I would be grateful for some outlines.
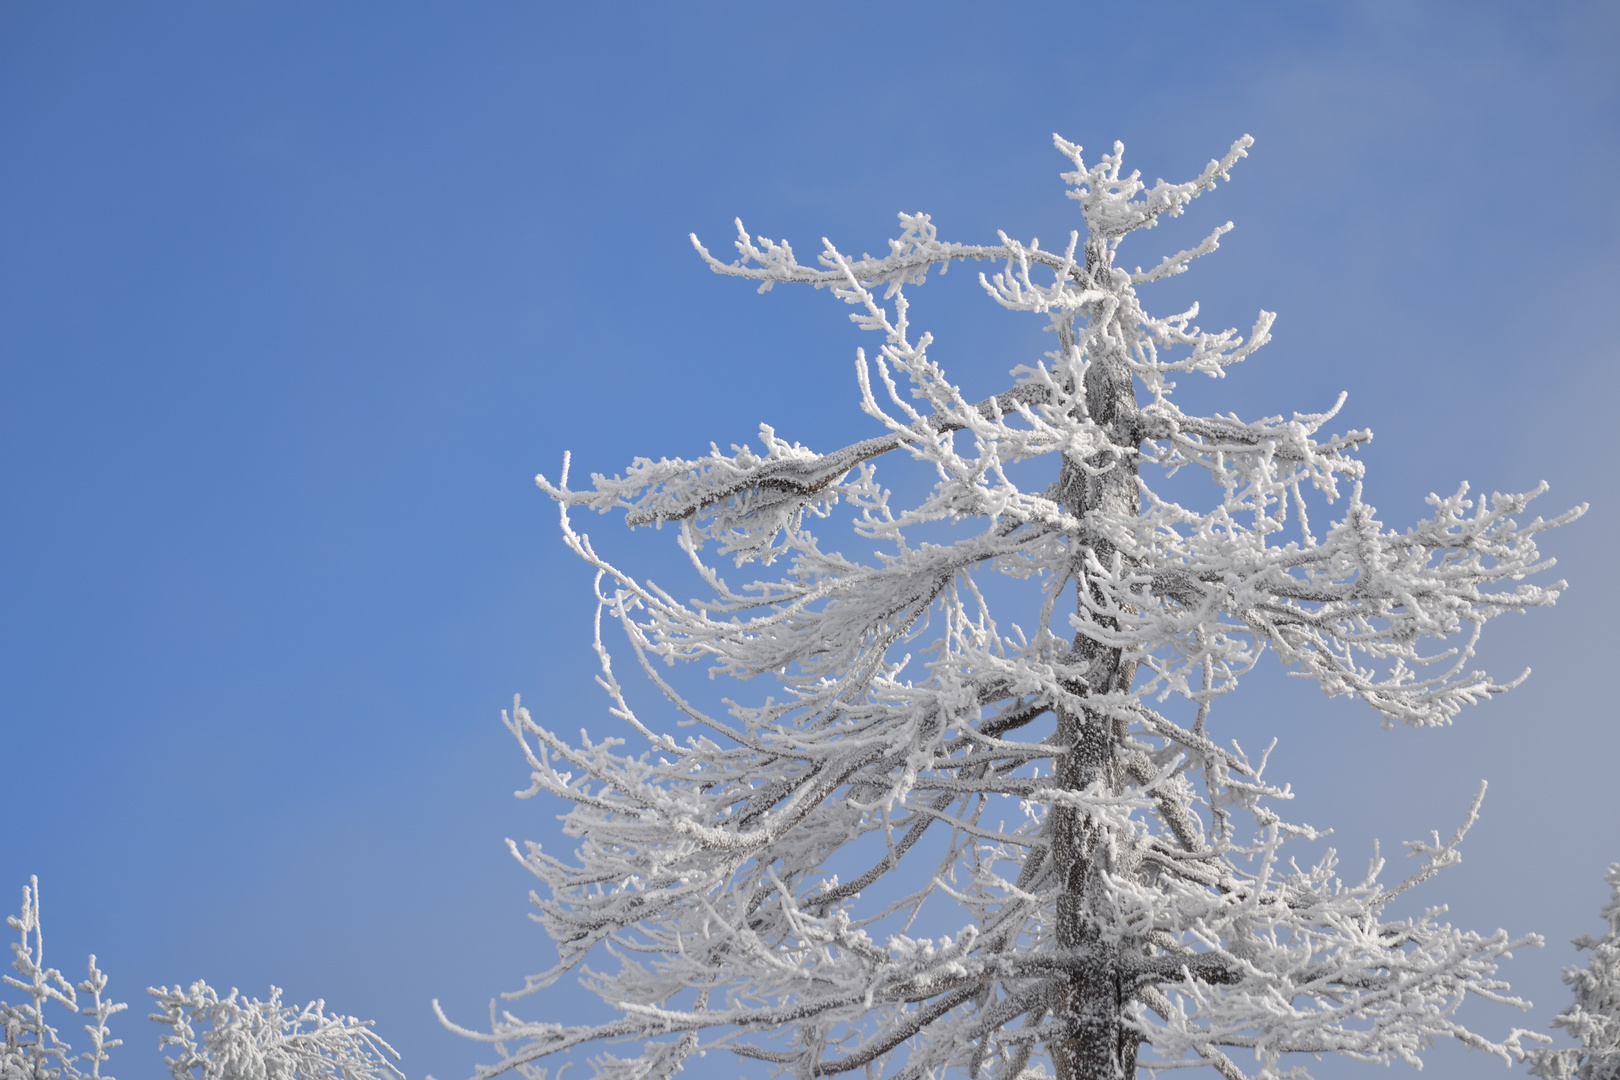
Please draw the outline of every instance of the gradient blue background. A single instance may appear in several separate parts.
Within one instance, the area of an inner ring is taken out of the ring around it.
[[[1501,673],[1537,668],[1527,687],[1439,732],[1381,731],[1370,711],[1268,675],[1228,709],[1244,739],[1281,737],[1273,774],[1298,790],[1292,816],[1330,828],[1356,877],[1371,845],[1453,828],[1480,777],[1494,784],[1463,864],[1424,892],[1466,925],[1548,935],[1506,969],[1535,1012],[1471,1011],[1486,1032],[1544,1025],[1569,1000],[1558,980],[1573,934],[1596,929],[1603,866],[1620,857],[1620,736],[1615,728],[1617,175],[1620,171],[1620,7],[1606,3],[1156,3],[1133,4],[21,4],[0,7],[0,886],[42,876],[49,961],[75,974],[93,949],[130,1009],[112,1071],[125,1080],[163,1075],[141,987],[197,979],[262,995],[271,983],[370,1019],[406,1054],[406,1073],[455,1080],[488,1055],[433,1022],[429,999],[476,1025],[489,997],[550,963],[550,945],[524,918],[528,877],[504,854],[503,836],[553,838],[554,808],[511,799],[527,777],[497,712],[518,691],[563,730],[609,727],[588,654],[590,578],[557,541],[554,510],[530,482],[572,448],[580,473],[751,438],[759,421],[821,449],[866,435],[850,364],[861,337],[828,295],[782,289],[763,297],[700,266],[686,232],[724,252],[734,215],[812,255],[825,234],[851,251],[881,250],[898,210],[928,210],[949,239],[991,241],[997,228],[1056,247],[1079,218],[1062,196],[1054,129],[1098,152],[1118,137],[1147,177],[1187,178],[1244,131],[1258,142],[1233,179],[1182,220],[1135,239],[1123,259],[1147,265],[1227,218],[1239,225],[1218,254],[1147,295],[1154,311],[1201,298],[1205,325],[1248,325],[1259,306],[1281,312],[1273,346],[1198,399],[1248,414],[1320,407],[1348,389],[1347,425],[1372,427],[1369,494],[1392,526],[1413,521],[1427,492],[1469,478],[1488,491],[1552,481],[1547,511],[1590,499],[1589,518],[1546,542],[1574,587],[1560,608],[1498,623],[1484,657]],[[989,303],[961,270],[917,293],[916,319],[965,391],[990,394],[1049,342]],[[590,522],[609,552],[653,571],[670,566],[669,537]],[[1498,1075],[1499,1064],[1442,1048],[1426,1076]],[[523,1007],[555,1020],[589,1015],[567,987]],[[740,1064],[709,1058],[688,1075],[734,1077]],[[1318,1076],[1363,1076],[1368,1067],[1325,1063]]]

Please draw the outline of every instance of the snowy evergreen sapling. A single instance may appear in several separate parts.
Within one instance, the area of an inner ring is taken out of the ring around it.
[[[7,917],[8,926],[19,933],[21,941],[12,943],[14,975],[3,976],[4,985],[24,991],[28,998],[16,1007],[0,1000],[0,1024],[4,1025],[5,1043],[0,1052],[0,1080],[114,1080],[100,1069],[108,1059],[107,1051],[120,1045],[122,1040],[112,1039],[106,1021],[128,1005],[102,999],[108,981],[90,955],[87,978],[75,988],[56,968],[45,968],[38,879],[34,876],[24,888],[21,913]],[[47,1007],[53,1005],[74,1013],[81,1012],[80,993],[90,995],[89,1009],[83,1011],[92,1022],[83,1026],[91,1041],[91,1049],[76,1056],[45,1017]],[[88,1065],[88,1072],[79,1066],[81,1060]]]
[[[1305,1076],[1298,1054],[1413,1062],[1441,1036],[1510,1060],[1522,1033],[1495,1040],[1466,1029],[1453,1014],[1467,994],[1516,1004],[1494,972],[1519,941],[1452,928],[1436,908],[1412,918],[1386,913],[1390,900],[1453,863],[1479,801],[1455,836],[1410,844],[1417,872],[1386,886],[1376,856],[1365,878],[1342,881],[1332,851],[1301,869],[1284,848],[1316,835],[1271,808],[1287,791],[1263,777],[1265,757],[1216,741],[1212,711],[1266,652],[1331,695],[1360,698],[1390,721],[1428,728],[1511,686],[1471,667],[1479,630],[1493,616],[1553,604],[1564,584],[1537,585],[1537,533],[1575,517],[1522,518],[1536,494],[1431,496],[1431,515],[1405,531],[1386,528],[1361,496],[1360,431],[1327,434],[1339,409],[1256,420],[1184,414],[1171,397],[1180,374],[1218,376],[1266,342],[1273,315],[1262,312],[1247,337],[1145,312],[1137,291],[1215,250],[1230,224],[1146,270],[1118,266],[1119,244],[1224,181],[1252,141],[1245,137],[1189,183],[1148,185],[1121,170],[1121,146],[1088,166],[1078,146],[1057,139],[1086,228],[1058,252],[1008,239],[983,247],[942,242],[927,215],[905,215],[887,256],[850,258],[827,242],[816,266],[800,265],[790,245],[738,231],[736,263],[700,254],[721,275],[830,289],[883,344],[856,365],[864,408],[883,433],[823,454],[761,429],[761,445],[689,460],[641,460],[584,490],[538,478],[559,505],[565,541],[597,572],[599,677],[625,730],[572,744],[518,705],[507,719],[533,770],[530,790],[567,799],[573,858],[512,848],[544,886],[537,912],[561,955],[513,998],[575,973],[619,1015],[605,1024],[568,1026],[492,1011],[489,1032],[458,1029],[498,1048],[482,1078],[513,1068],[543,1078],[542,1057],[607,1042],[593,1067],[611,1080],[668,1077],[693,1055],[723,1050],[798,1079],[856,1073],[919,1080],[953,1069],[985,1080],[1104,1080],[1203,1064],[1230,1078]],[[956,259],[1003,262],[981,285],[996,304],[1046,320],[1057,347],[986,401],[965,401],[909,324],[906,290]],[[622,511],[629,526],[669,524],[711,595],[689,603],[608,563],[571,521],[571,510]],[[627,701],[601,634],[602,615],[621,625],[635,659],[690,732],[679,737]],[[661,668],[680,661],[776,687],[717,716],[683,697]],[[938,481],[917,505],[899,506],[876,480],[874,459],[898,450],[927,465]],[[843,504],[870,562],[825,549],[808,526]],[[1175,502],[1158,478],[1182,470],[1206,477],[1210,499],[1198,506]],[[777,578],[733,585],[705,549],[745,565],[785,567]],[[1025,611],[991,613],[1017,585],[988,587],[987,574],[1023,581],[1033,597]],[[957,918],[949,935],[911,936],[919,907],[932,898],[930,919]],[[1033,490],[1017,484],[1041,457],[1052,463]]]
[[[1574,942],[1580,949],[1591,950],[1592,956],[1586,969],[1571,967],[1564,971],[1564,982],[1574,990],[1574,1003],[1553,1021],[1553,1026],[1563,1028],[1581,1044],[1578,1048],[1533,1051],[1531,1073],[1547,1080],[1620,1080],[1620,863],[1610,864],[1605,878],[1614,891],[1602,912],[1609,931],[1599,940],[1585,935]]]

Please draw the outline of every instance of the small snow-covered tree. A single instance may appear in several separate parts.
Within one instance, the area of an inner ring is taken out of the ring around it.
[[[1620,863],[1610,864],[1605,878],[1614,891],[1601,913],[1608,924],[1608,932],[1598,940],[1584,935],[1573,942],[1579,948],[1593,952],[1587,968],[1566,968],[1563,977],[1574,993],[1574,1003],[1553,1021],[1553,1026],[1564,1029],[1582,1044],[1577,1048],[1533,1051],[1531,1073],[1547,1080],[1620,1080]]]
[[[161,1011],[148,1017],[171,1028],[158,1045],[179,1047],[179,1056],[166,1059],[176,1080],[403,1080],[403,1076],[387,1059],[400,1055],[371,1030],[372,1022],[325,1012],[324,1001],[314,1001],[300,1008],[281,1004],[281,990],[272,986],[270,1000],[241,999],[235,989],[224,999],[203,981],[186,988],[147,988]],[[128,1007],[102,997],[108,981],[91,954],[88,977],[76,989],[56,969],[44,968],[37,876],[24,888],[21,914],[8,917],[8,924],[22,936],[12,947],[17,976],[4,976],[4,984],[24,991],[28,999],[16,1007],[0,1000],[0,1023],[4,1024],[5,1044],[0,1049],[0,1080],[114,1080],[101,1070],[110,1050],[123,1044],[110,1036],[107,1019]],[[92,1048],[76,1056],[45,1017],[50,1006],[83,1013],[94,1022],[84,1025]],[[81,1002],[79,994],[91,995],[88,1003]]]
[[[114,1080],[100,1069],[108,1059],[107,1051],[123,1043],[111,1037],[106,1021],[128,1007],[102,998],[108,979],[98,968],[94,954],[89,957],[87,978],[75,988],[56,968],[45,968],[38,879],[34,876],[24,888],[21,913],[7,917],[8,926],[19,933],[21,940],[10,945],[14,955],[12,966],[19,976],[5,975],[4,984],[23,991],[28,999],[15,1007],[0,1000],[0,1024],[4,1025],[5,1044],[0,1050],[0,1080]],[[91,1049],[76,1056],[46,1017],[46,1008],[53,1005],[75,1013],[81,1012],[80,992],[91,997],[86,1015],[94,1022],[83,1026],[91,1041]],[[79,1067],[80,1060],[88,1064],[88,1073]]]
[[[1574,516],[1523,518],[1536,494],[1430,496],[1430,515],[1408,529],[1387,528],[1361,494],[1363,431],[1328,432],[1340,408],[1253,420],[1182,412],[1172,395],[1180,375],[1220,376],[1266,342],[1273,316],[1263,311],[1247,336],[1199,329],[1196,309],[1161,318],[1144,310],[1137,291],[1215,250],[1229,225],[1145,270],[1118,261],[1124,237],[1179,214],[1245,156],[1247,137],[1190,182],[1146,184],[1122,168],[1122,147],[1088,165],[1079,147],[1057,138],[1085,225],[1059,251],[1007,238],[983,247],[941,241],[928,215],[905,215],[886,256],[851,258],[827,242],[816,266],[801,265],[790,245],[737,231],[738,262],[721,262],[692,240],[712,270],[760,283],[828,287],[883,344],[856,365],[864,409],[882,432],[842,449],[818,453],[761,426],[760,444],[690,460],[644,459],[584,490],[538,478],[560,509],[564,539],[597,574],[599,676],[624,731],[571,743],[519,705],[507,718],[533,772],[530,790],[566,799],[574,856],[512,848],[544,886],[537,912],[561,956],[514,997],[576,972],[619,1018],[575,1027],[495,1012],[482,1038],[500,1055],[479,1077],[513,1068],[543,1078],[542,1057],[606,1041],[596,1075],[617,1080],[669,1077],[694,1055],[724,1050],[789,1076],[941,1077],[948,1068],[991,1080],[1106,1080],[1205,1064],[1227,1078],[1305,1076],[1290,1054],[1414,1062],[1439,1037],[1511,1059],[1521,1032],[1494,1040],[1465,1028],[1454,1013],[1467,995],[1518,1004],[1494,972],[1519,941],[1452,928],[1437,909],[1397,915],[1390,901],[1457,860],[1462,830],[1409,845],[1419,868],[1401,884],[1383,884],[1377,854],[1364,878],[1343,880],[1331,849],[1302,866],[1289,853],[1317,835],[1272,808],[1288,791],[1264,776],[1265,758],[1215,738],[1221,701],[1267,652],[1330,695],[1360,698],[1390,722],[1429,728],[1512,686],[1472,668],[1480,628],[1494,616],[1552,604],[1564,586],[1526,580],[1552,564],[1536,551],[1537,534]],[[1045,321],[1056,347],[988,400],[965,400],[910,324],[907,291],[956,260],[999,260],[1004,268],[980,281],[992,302]],[[629,526],[670,524],[709,595],[687,602],[612,565],[573,524],[572,510],[623,511]],[[717,713],[683,692],[665,665],[689,662],[775,687]],[[657,718],[631,706],[600,633],[603,615],[623,627],[632,655],[671,708]],[[915,505],[901,505],[876,478],[874,459],[897,451],[925,464],[936,483]],[[810,524],[847,513],[865,559],[828,547]],[[710,552],[736,567],[781,567],[777,577],[734,584]],[[1202,503],[1162,481],[1178,471],[1207,479]]]

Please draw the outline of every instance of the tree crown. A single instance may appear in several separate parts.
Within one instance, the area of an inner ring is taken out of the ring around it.
[[[514,997],[576,971],[620,1018],[574,1028],[494,1013],[483,1039],[500,1048],[487,1076],[603,1039],[640,1042],[638,1054],[593,1059],[599,1077],[669,1076],[689,1055],[720,1048],[802,1078],[858,1071],[915,1080],[952,1068],[1001,1080],[1108,1077],[1199,1063],[1242,1077],[1233,1048],[1254,1056],[1260,1077],[1284,1077],[1284,1054],[1332,1052],[1411,1063],[1439,1035],[1509,1058],[1520,1035],[1493,1042],[1451,1019],[1464,994],[1514,1003],[1493,972],[1517,941],[1452,929],[1436,909],[1415,918],[1385,918],[1390,900],[1455,861],[1462,833],[1409,845],[1420,869],[1400,885],[1381,884],[1381,858],[1356,883],[1341,881],[1333,851],[1301,868],[1282,849],[1316,832],[1284,821],[1270,805],[1289,793],[1264,778],[1265,759],[1210,735],[1210,710],[1268,652],[1328,693],[1364,699],[1389,723],[1447,725],[1463,706],[1513,687],[1471,666],[1481,627],[1497,614],[1553,604],[1564,586],[1525,580],[1548,567],[1535,538],[1578,514],[1519,520],[1536,494],[1430,496],[1431,516],[1405,531],[1386,528],[1362,498],[1361,431],[1329,432],[1340,408],[1253,420],[1185,414],[1172,399],[1179,373],[1219,376],[1266,343],[1273,316],[1262,310],[1248,334],[1200,329],[1195,308],[1163,318],[1147,314],[1137,292],[1216,250],[1230,223],[1145,271],[1115,265],[1121,242],[1217,186],[1252,145],[1246,136],[1189,182],[1145,184],[1115,149],[1088,166],[1078,145],[1055,139],[1074,167],[1063,175],[1085,221],[1059,252],[1002,236],[994,246],[942,242],[927,214],[903,214],[886,256],[852,259],[827,242],[813,267],[799,263],[790,245],[738,230],[734,263],[695,247],[714,271],[759,282],[827,287],[882,344],[857,364],[863,407],[883,433],[833,452],[815,452],[762,426],[760,444],[690,460],[637,458],[621,475],[537,481],[559,505],[564,540],[596,572],[598,677],[628,735],[568,742],[519,705],[506,718],[533,771],[529,791],[567,799],[571,861],[531,844],[512,851],[547,889],[535,902],[560,958]],[[929,355],[932,336],[912,330],[906,292],[955,260],[1000,261],[978,280],[995,304],[1044,319],[1058,345],[990,399],[969,402]],[[623,511],[627,525],[669,524],[709,594],[687,602],[612,565],[572,523],[574,510]],[[679,738],[629,702],[601,632],[603,617],[621,626],[637,664],[691,733]],[[686,661],[774,690],[718,714],[687,698],[664,672]],[[877,480],[875,459],[899,451],[926,465],[937,481],[917,503],[901,506]],[[824,549],[813,528],[843,505],[870,561]],[[1208,478],[1206,505],[1184,506],[1156,479],[1187,469]],[[1008,592],[997,578],[1039,590],[1018,624],[996,618]],[[913,937],[927,901],[959,914],[953,932]],[[715,555],[735,568],[778,567],[777,576],[732,584]],[[1054,465],[1035,489],[1016,482],[1038,458]],[[585,967],[591,954],[612,958],[613,971]]]

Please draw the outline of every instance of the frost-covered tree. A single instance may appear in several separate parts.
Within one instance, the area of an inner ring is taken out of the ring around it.
[[[1574,993],[1574,1003],[1554,1020],[1552,1026],[1564,1029],[1582,1044],[1577,1048],[1533,1051],[1531,1073],[1547,1080],[1620,1080],[1620,863],[1610,864],[1605,878],[1614,891],[1601,913],[1608,924],[1608,933],[1598,940],[1584,935],[1573,942],[1579,948],[1593,952],[1587,968],[1566,968],[1563,977]]]
[[[270,1000],[242,999],[235,989],[223,999],[203,981],[186,988],[147,988],[161,1011],[148,1017],[171,1028],[158,1045],[178,1047],[178,1056],[166,1059],[175,1080],[405,1080],[388,1059],[400,1055],[371,1030],[372,1022],[325,1012],[324,1001],[314,1001],[300,1008],[281,1004],[281,990],[272,986]],[[114,1080],[100,1069],[123,1040],[111,1039],[106,1020],[128,1007],[102,997],[108,981],[91,954],[88,978],[75,988],[56,969],[44,968],[38,881],[35,877],[24,890],[21,914],[7,918],[22,940],[11,945],[18,977],[4,976],[5,985],[24,991],[28,998],[17,1007],[0,1000],[0,1023],[4,1024],[5,1042],[0,1051],[0,1080]],[[48,1006],[84,1013],[92,1022],[84,1025],[92,1048],[76,1056],[45,1015]]]
[[[89,958],[87,979],[75,987],[55,968],[45,968],[38,879],[34,876],[24,890],[20,914],[7,917],[8,926],[19,933],[20,940],[11,944],[17,976],[3,975],[5,985],[23,991],[27,999],[15,1006],[0,1000],[0,1024],[4,1025],[5,1043],[0,1052],[0,1080],[114,1080],[100,1070],[109,1057],[107,1051],[122,1044],[120,1040],[110,1038],[107,1019],[128,1007],[102,998],[108,979],[98,968],[93,953]],[[75,1013],[84,1012],[92,1022],[83,1026],[91,1041],[91,1049],[75,1056],[70,1045],[61,1039],[59,1030],[47,1020],[46,1011],[51,1005]],[[90,995],[87,1009],[79,1002],[80,993]]]
[[[207,983],[197,982],[186,988],[149,988],[160,1011],[149,1018],[172,1029],[160,1039],[160,1046],[178,1048],[177,1056],[165,1059],[175,1080],[404,1080],[403,1074],[388,1060],[400,1055],[372,1030],[372,1022],[325,1012],[325,1001],[312,1001],[301,1008],[282,1005],[280,989],[272,986],[270,1000],[245,999],[234,989],[223,999]]]
[[[1419,868],[1400,884],[1384,884],[1376,853],[1364,878],[1342,879],[1332,850],[1300,866],[1289,853],[1317,834],[1273,809],[1288,791],[1264,776],[1265,757],[1216,738],[1221,701],[1267,652],[1330,695],[1360,698],[1390,722],[1429,728],[1512,686],[1472,668],[1479,631],[1493,616],[1553,604],[1564,583],[1536,585],[1538,533],[1563,521],[1522,516],[1536,494],[1431,496],[1429,516],[1406,530],[1387,528],[1361,494],[1363,431],[1328,432],[1340,408],[1253,420],[1182,412],[1172,395],[1180,375],[1220,376],[1266,342],[1273,316],[1263,311],[1248,335],[1200,330],[1196,311],[1150,316],[1137,293],[1216,249],[1229,225],[1143,271],[1120,263],[1120,245],[1226,179],[1251,142],[1246,137],[1189,183],[1145,185],[1115,150],[1088,166],[1079,147],[1057,139],[1085,225],[1058,251],[1007,238],[985,247],[942,242],[927,215],[905,215],[886,256],[851,258],[827,242],[816,266],[801,265],[789,244],[738,233],[735,263],[700,254],[721,275],[830,289],[883,344],[856,365],[863,405],[882,433],[821,453],[761,428],[759,444],[690,460],[638,459],[620,476],[538,482],[559,505],[565,542],[596,571],[601,678],[621,729],[572,743],[520,706],[507,719],[533,770],[530,790],[566,799],[573,856],[513,847],[544,888],[535,903],[560,957],[514,997],[574,973],[619,1015],[605,1024],[568,1026],[492,1011],[490,1031],[461,1030],[498,1047],[483,1077],[597,1043],[596,1075],[617,1080],[667,1077],[696,1055],[724,1050],[791,1077],[866,1076],[1103,1080],[1206,1064],[1227,1078],[1305,1076],[1295,1054],[1413,1062],[1439,1037],[1510,1059],[1522,1033],[1488,1039],[1455,1018],[1467,995],[1516,1004],[1494,972],[1519,941],[1452,928],[1438,909],[1392,911],[1394,898],[1456,861],[1463,832],[1409,844]],[[907,291],[956,260],[998,260],[1003,269],[979,281],[992,302],[1046,321],[1056,348],[1013,372],[1007,391],[977,403],[963,398],[908,320]],[[629,526],[670,525],[708,595],[688,602],[609,563],[570,519],[572,510],[623,511]],[[602,616],[621,625],[632,655],[667,703],[655,717],[631,705],[602,639]],[[685,662],[771,688],[708,710],[667,671]],[[901,505],[875,476],[875,458],[898,452],[924,464],[936,482],[915,505]],[[848,515],[855,539],[834,550],[810,526]],[[777,574],[734,582],[721,563]]]

